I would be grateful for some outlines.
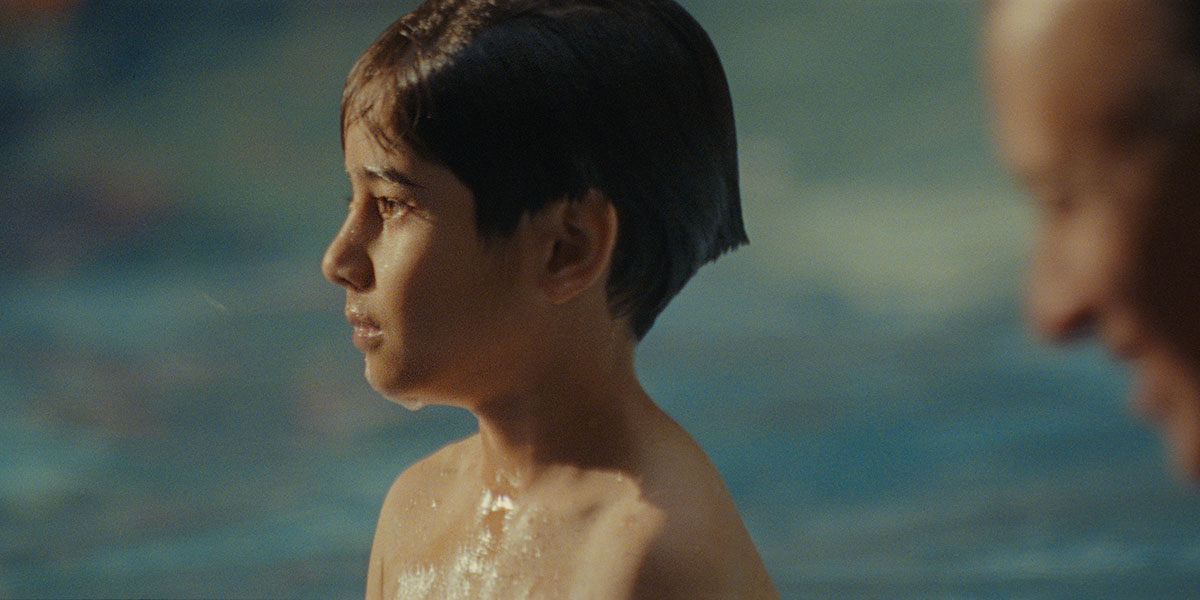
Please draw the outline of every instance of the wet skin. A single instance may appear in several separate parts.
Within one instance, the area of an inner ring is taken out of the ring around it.
[[[385,148],[359,124],[349,126],[344,156],[353,191],[346,221],[326,252],[322,271],[347,291],[346,313],[364,357],[366,379],[385,396],[411,406],[433,402],[465,408],[478,417],[479,433],[442,449],[405,470],[392,485],[381,510],[369,566],[368,598],[655,598],[778,598],[720,476],[693,440],[650,400],[632,369],[635,339],[626,321],[610,313],[604,288],[618,224],[612,206],[595,190],[576,202],[558,202],[522,220],[513,236],[500,240],[482,240],[475,228],[472,194],[451,172],[402,148]]]

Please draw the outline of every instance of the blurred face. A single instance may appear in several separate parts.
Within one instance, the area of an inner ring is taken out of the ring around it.
[[[431,401],[448,402],[494,391],[513,370],[505,365],[515,355],[527,326],[517,236],[512,240],[483,240],[476,233],[473,194],[449,170],[421,159],[408,150],[384,149],[363,125],[351,125],[345,139],[345,166],[353,191],[345,221],[327,249],[321,266],[325,277],[346,289],[345,313],[353,328],[353,341],[365,356],[365,377],[374,388],[389,398],[411,405]]]
[[[1002,154],[1029,189],[1037,207],[1039,225],[1029,260],[1027,306],[1034,327],[1052,341],[1067,341],[1082,333],[1093,334],[1118,358],[1129,363],[1135,374],[1134,406],[1161,425],[1179,466],[1191,477],[1200,481],[1200,182],[1195,175],[1199,163],[1178,144],[1114,128],[1115,117],[1131,101],[1150,70],[1168,59],[1157,29],[1159,14],[1147,7],[1135,8],[1116,19],[1109,12],[1130,0],[1018,0],[998,3],[988,20],[987,63],[996,134]]]

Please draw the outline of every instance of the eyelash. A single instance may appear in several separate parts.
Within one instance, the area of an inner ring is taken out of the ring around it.
[[[409,203],[399,199],[390,197],[376,197],[374,200],[378,213],[382,218],[387,219],[397,215],[402,216],[412,210],[413,206]]]
[[[1042,210],[1049,214],[1056,215],[1064,215],[1072,212],[1076,205],[1075,198],[1072,193],[1057,190],[1048,193],[1042,197],[1040,201]]]
[[[415,207],[412,203],[393,197],[373,197],[368,198],[369,203],[373,204],[377,212],[382,219],[387,219],[398,214],[402,216],[412,211]],[[349,205],[353,203],[353,194],[346,197],[346,204]]]

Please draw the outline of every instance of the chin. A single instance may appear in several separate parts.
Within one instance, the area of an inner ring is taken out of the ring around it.
[[[368,378],[368,381],[377,392],[390,401],[399,405],[411,411],[418,411],[429,403],[418,397],[405,389],[405,387],[393,384],[384,385],[380,385]]]
[[[401,393],[405,387],[405,381],[412,378],[406,372],[412,370],[405,367],[406,363],[403,353],[389,352],[382,348],[364,354],[364,378],[379,393],[389,397]]]
[[[1200,386],[1191,372],[1174,372],[1173,385],[1164,385],[1153,394],[1151,419],[1160,427],[1173,462],[1180,475],[1193,483],[1200,484]]]
[[[1196,485],[1200,485],[1200,416],[1193,410],[1184,410],[1170,416],[1170,422],[1165,424],[1168,443],[1176,468],[1181,476]],[[1189,401],[1196,401],[1200,399],[1190,398]]]
[[[401,406],[410,411],[417,411],[425,407],[427,403],[425,401],[411,397],[403,396],[388,396],[389,400]]]
[[[430,403],[423,394],[417,392],[417,382],[421,380],[407,370],[398,368],[399,361],[386,360],[378,356],[368,356],[365,361],[364,376],[369,385],[382,396],[392,402],[412,411],[418,410]]]

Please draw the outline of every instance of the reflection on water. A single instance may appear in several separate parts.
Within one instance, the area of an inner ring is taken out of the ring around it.
[[[344,208],[336,113],[341,81],[355,55],[399,10],[367,4],[46,3],[48,14],[28,2],[0,4],[0,223],[0,270],[0,409],[0,596],[353,597],[361,592],[374,516],[388,484],[403,466],[473,428],[467,414],[434,407],[412,414],[377,397],[365,383],[340,310],[340,292],[320,279],[316,263]],[[709,29],[726,62],[738,112],[750,246],[704,270],[659,320],[638,354],[640,372],[649,390],[703,445],[726,478],[777,584],[786,597],[925,598],[1193,598],[1200,575],[1200,501],[1166,474],[1155,437],[1131,421],[1122,405],[1124,377],[1093,351],[1065,355],[1033,348],[1020,330],[1015,293],[1026,216],[990,158],[973,68],[973,9],[968,2],[769,2],[746,4],[699,0],[685,3]]]

